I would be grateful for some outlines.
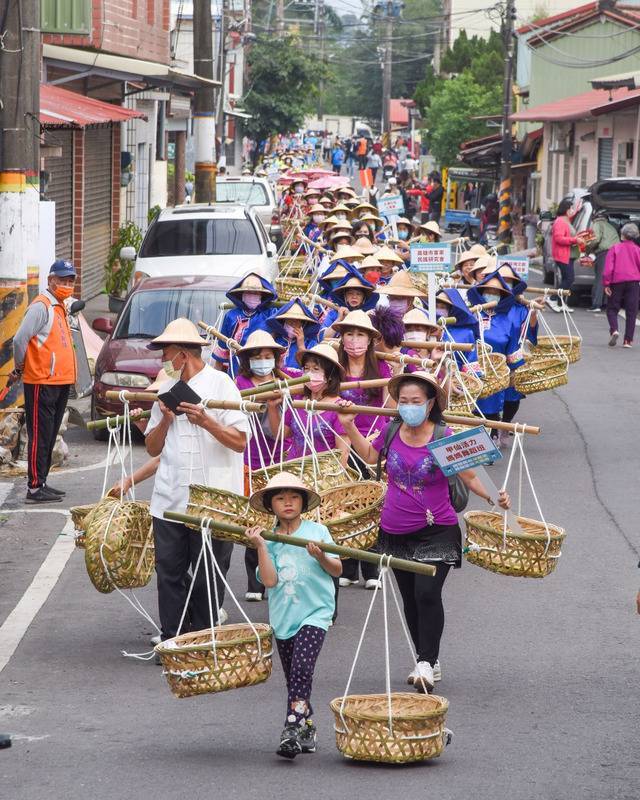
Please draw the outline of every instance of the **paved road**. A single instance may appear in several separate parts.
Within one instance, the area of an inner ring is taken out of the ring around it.
[[[283,713],[283,682],[278,662],[270,681],[255,688],[178,701],[170,694],[158,666],[123,658],[120,651],[145,651],[151,628],[118,594],[100,596],[88,582],[81,551],[70,551],[62,514],[21,512],[22,484],[15,483],[4,504],[0,541],[0,666],[17,612],[29,613],[38,598],[26,589],[49,552],[48,566],[69,562],[0,676],[0,728],[16,736],[11,750],[0,752],[0,795],[5,800],[151,798],[227,796],[244,800],[298,795],[305,798],[431,796],[455,800],[638,800],[640,781],[638,746],[637,660],[640,620],[633,614],[640,540],[637,522],[639,356],[637,350],[608,349],[605,320],[580,310],[576,315],[585,335],[583,360],[572,368],[569,386],[524,401],[520,420],[543,424],[544,435],[527,441],[529,462],[547,518],[567,528],[568,536],[557,572],[541,582],[499,577],[467,564],[450,577],[446,590],[447,625],[442,652],[444,679],[437,689],[451,701],[448,723],[455,733],[454,742],[437,762],[402,768],[347,763],[335,749],[328,701],[343,691],[370,594],[358,587],[341,593],[340,617],[321,655],[313,693],[321,739],[318,754],[284,764],[274,753]],[[380,615],[367,643],[352,691],[366,693],[385,689]],[[68,488],[68,506],[98,497],[103,471],[99,467],[56,478]],[[410,659],[397,621],[392,630],[392,673],[394,689],[402,690]],[[76,428],[70,442],[82,467],[104,460],[105,449]],[[241,596],[244,588],[241,552],[236,552],[231,572],[231,584]],[[149,586],[138,595],[155,617],[155,590]],[[266,605],[251,606],[254,619],[266,619]],[[504,473],[504,462],[491,468],[496,484]],[[534,511],[528,495],[523,510]],[[144,458],[138,445],[135,460]]]

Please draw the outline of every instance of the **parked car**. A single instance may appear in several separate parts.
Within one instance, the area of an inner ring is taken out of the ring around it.
[[[161,367],[161,351],[150,350],[147,346],[150,340],[159,335],[170,321],[179,317],[187,317],[197,324],[200,320],[215,324],[219,313],[220,296],[224,296],[227,279],[222,277],[199,275],[144,278],[133,288],[115,324],[108,318],[96,318],[93,323],[94,330],[108,334],[96,361],[91,407],[91,419],[99,419],[110,415],[122,413],[123,405],[119,400],[108,400],[105,393],[110,390],[144,391],[155,379]],[[97,439],[106,439],[106,431],[93,431]],[[136,407],[151,408],[152,402],[136,403]]]
[[[610,222],[619,230],[628,221],[640,223],[640,177],[629,178],[611,178],[596,182],[587,189],[574,189],[566,196],[580,203],[580,209],[571,223],[576,231],[583,231],[592,227],[594,212],[601,209],[606,212]],[[549,285],[557,285],[559,280],[551,254],[551,227],[552,215],[546,215],[546,219],[540,222],[545,225],[543,249],[544,282]],[[594,268],[584,267],[576,259],[575,264],[575,273],[574,292],[585,293],[591,291],[594,278]]]
[[[282,231],[278,206],[274,190],[268,179],[252,176],[227,176],[219,177],[216,182],[216,204],[225,204],[230,203],[253,208],[273,242],[279,247],[282,242]]]
[[[253,271],[272,281],[277,274],[276,245],[270,241],[262,223],[253,208],[234,205],[193,204],[163,209],[149,226],[138,254],[133,247],[123,247],[119,256],[124,260],[135,260],[135,268],[132,280],[132,286],[143,278],[177,275],[213,275],[225,279],[221,288],[221,295],[248,272]]]

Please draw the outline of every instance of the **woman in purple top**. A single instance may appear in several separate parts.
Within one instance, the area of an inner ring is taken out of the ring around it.
[[[335,411],[316,411],[287,408],[284,414],[283,436],[292,441],[287,454],[288,459],[295,459],[307,455],[312,451],[316,453],[337,449],[341,452],[341,463],[346,466],[350,449],[350,442],[342,436],[344,432]],[[344,371],[339,363],[337,353],[330,345],[321,343],[309,349],[304,349],[298,352],[297,356],[304,373],[310,376],[309,382],[304,385],[305,398],[311,401],[337,402],[339,398],[340,382]],[[278,424],[280,416],[281,396],[268,402],[268,415],[272,426]]]
[[[390,396],[397,400],[400,422],[386,452],[386,471],[388,484],[381,515],[379,545],[380,551],[404,558],[433,563],[436,569],[436,576],[430,577],[393,570],[402,597],[407,625],[416,649],[417,665],[407,680],[419,691],[432,688],[435,680],[440,680],[439,648],[444,625],[444,611],[442,601],[442,588],[451,566],[459,567],[461,563],[461,534],[456,513],[450,501],[448,480],[434,461],[426,445],[433,440],[436,425],[442,422],[442,412],[446,406],[446,393],[435,377],[425,372],[396,376],[389,383]],[[383,430],[372,444],[362,436],[354,422],[354,417],[345,413],[340,415],[342,425],[354,448],[367,463],[374,463],[386,444]],[[458,473],[468,489],[493,505],[493,500],[472,469]],[[500,493],[498,500],[501,507],[508,508],[511,501],[506,493]]]
[[[618,338],[618,315],[620,308],[624,307],[626,317],[624,347],[631,348],[633,339],[640,298],[640,249],[637,243],[640,233],[636,223],[626,223],[621,230],[621,242],[611,247],[607,253],[603,277],[604,291],[607,297],[607,317],[610,329],[609,346],[615,346]]]
[[[276,364],[285,348],[276,342],[270,334],[258,329],[249,335],[244,346],[237,351],[237,355],[239,367],[235,382],[240,391],[276,380]],[[245,493],[248,493],[248,474],[250,470],[255,470],[272,464],[275,445],[275,439],[266,413],[256,420],[256,425],[244,454],[245,470]],[[245,565],[247,573],[248,587],[244,598],[249,601],[259,601],[263,599],[264,587],[256,578],[257,551],[251,548],[245,548]],[[273,430],[277,431],[279,422]]]

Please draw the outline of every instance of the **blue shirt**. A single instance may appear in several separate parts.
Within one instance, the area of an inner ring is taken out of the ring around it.
[[[316,626],[326,631],[331,623],[335,606],[335,590],[332,578],[304,548],[273,542],[267,542],[267,550],[276,570],[278,577],[278,584],[269,590],[268,595],[270,623],[277,639],[290,639],[305,625]],[[326,526],[304,519],[300,526],[291,536],[331,544],[333,541]],[[261,580],[258,568],[256,572],[258,580]]]

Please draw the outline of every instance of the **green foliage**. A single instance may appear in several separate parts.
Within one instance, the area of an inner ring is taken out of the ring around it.
[[[305,51],[299,42],[292,35],[281,38],[260,37],[249,53],[250,84],[242,102],[244,109],[253,116],[244,125],[249,134],[261,140],[273,134],[296,130],[302,126],[305,116],[312,111],[319,81],[324,74],[324,70],[315,57]]]
[[[160,213],[162,209],[160,205],[157,204],[149,208],[147,216],[147,222],[149,223],[153,222]]]
[[[125,293],[133,271],[134,263],[130,261],[120,262],[119,255],[121,248],[127,246],[133,246],[138,251],[142,242],[142,231],[134,222],[127,222],[120,226],[117,239],[110,248],[107,264],[105,266],[105,288],[108,295],[121,296]]]
[[[444,53],[441,62],[441,71],[451,77],[437,76],[430,65],[426,68],[424,76],[416,88],[414,98],[423,116],[427,121],[426,143],[441,165],[455,163],[460,144],[467,140],[489,135],[485,121],[472,118],[500,113],[502,104],[503,68],[503,50],[501,35],[494,30],[486,40],[476,36],[469,38],[463,29],[451,48]]]

